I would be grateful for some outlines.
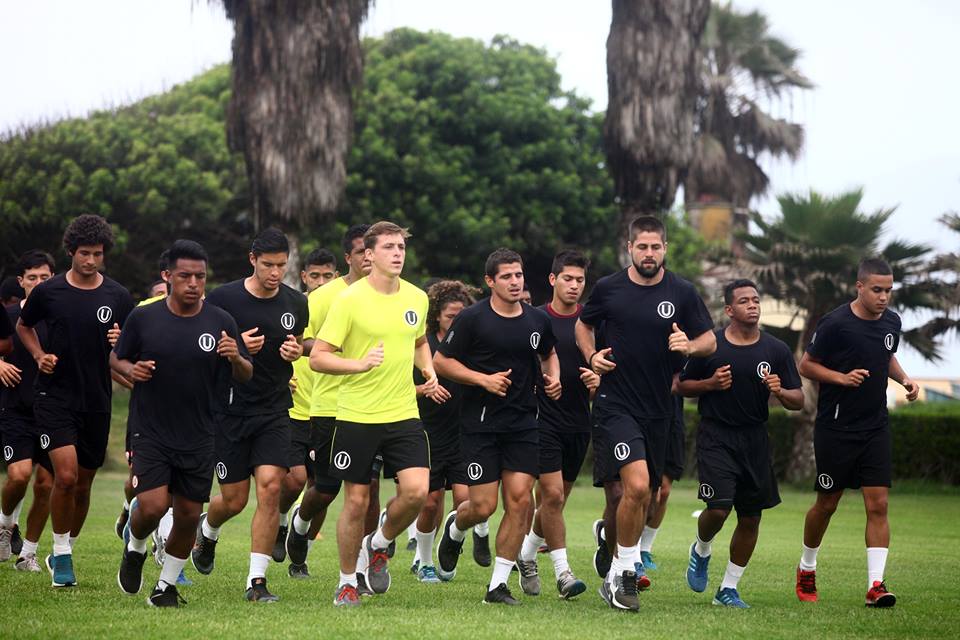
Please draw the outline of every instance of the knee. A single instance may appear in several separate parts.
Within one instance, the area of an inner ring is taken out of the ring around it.
[[[645,481],[638,481],[630,483],[624,483],[623,490],[622,499],[631,503],[639,505],[641,504],[646,505],[650,498],[650,490],[649,483]]]
[[[738,516],[738,527],[749,532],[757,532],[759,529],[761,518],[759,515],[743,516]]]
[[[232,516],[240,513],[246,506],[248,499],[248,494],[245,492],[238,492],[235,494],[227,495],[222,493],[223,504],[228,512]]]
[[[887,498],[871,499],[866,505],[866,511],[868,518],[886,518],[888,511],[888,503]]]
[[[839,500],[829,499],[827,500],[818,500],[814,507],[816,510],[820,511],[822,515],[829,517],[833,515],[837,509]]]
[[[555,487],[541,488],[541,508],[545,508],[555,510],[560,510],[564,507],[565,501],[565,495],[562,486],[560,487]]]
[[[419,508],[423,506],[427,500],[428,494],[428,488],[425,484],[423,485],[419,484],[413,487],[404,488],[402,496],[405,501],[410,505]]]
[[[532,504],[532,498],[530,492],[515,492],[507,496],[507,501],[505,505],[505,508],[513,512],[524,514],[527,514]]]
[[[482,520],[486,520],[492,516],[496,509],[497,505],[496,500],[482,500],[476,502],[470,501],[474,506],[474,510],[477,516]],[[529,497],[528,502],[529,504]]]
[[[356,514],[362,514],[366,512],[370,503],[369,496],[361,492],[349,492],[344,497],[344,509]]]
[[[34,486],[33,488],[35,499],[46,499],[53,487],[53,479],[50,475],[45,473],[41,474],[38,473],[34,480]]]
[[[7,468],[7,484],[18,487],[25,487],[29,481],[30,475],[30,469],[28,465],[25,469],[23,465],[18,464],[12,465]]]
[[[662,505],[666,503],[670,496],[672,488],[670,484],[664,483],[659,489],[657,499],[658,504]]]
[[[78,475],[76,469],[63,469],[54,475],[54,486],[59,491],[72,493],[76,492]]]

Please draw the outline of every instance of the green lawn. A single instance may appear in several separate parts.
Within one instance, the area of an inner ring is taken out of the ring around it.
[[[313,548],[309,562],[314,577],[308,581],[292,581],[282,566],[270,566],[271,589],[283,598],[277,605],[255,605],[242,600],[246,572],[250,509],[223,529],[215,574],[204,577],[187,567],[196,585],[181,589],[189,604],[177,611],[151,609],[143,602],[148,590],[135,598],[120,593],[115,577],[122,546],[111,530],[121,498],[122,473],[106,472],[97,480],[90,517],[76,548],[75,563],[80,587],[53,591],[47,575],[15,573],[10,562],[0,566],[0,637],[231,637],[267,638],[290,634],[326,637],[511,637],[515,638],[590,637],[731,637],[955,637],[960,629],[955,575],[958,565],[960,493],[952,489],[933,491],[909,485],[891,498],[893,547],[888,566],[889,585],[899,597],[894,610],[867,610],[863,605],[865,578],[862,504],[857,493],[842,504],[820,554],[820,604],[799,604],[793,593],[794,568],[798,560],[802,516],[813,494],[785,489],[783,504],[766,516],[756,554],[741,583],[741,594],[754,607],[747,611],[726,610],[709,604],[726,562],[727,530],[717,538],[709,592],[697,595],[687,588],[683,574],[695,523],[690,513],[699,507],[692,480],[678,482],[655,551],[661,569],[652,573],[653,589],[641,595],[640,616],[611,612],[595,593],[600,581],[592,571],[590,524],[601,507],[602,492],[585,486],[576,488],[568,508],[569,556],[575,573],[588,582],[588,591],[574,602],[556,599],[550,558],[540,555],[544,592],[539,598],[523,597],[523,606],[509,609],[480,604],[490,572],[473,564],[468,543],[455,582],[439,585],[421,585],[406,571],[413,555],[401,549],[392,563],[394,582],[389,594],[365,600],[361,610],[335,610],[331,603],[337,572],[332,528]],[[144,581],[152,585],[159,570],[148,560]],[[46,531],[40,550],[49,553],[51,538]]]

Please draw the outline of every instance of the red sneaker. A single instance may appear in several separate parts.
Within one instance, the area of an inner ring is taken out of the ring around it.
[[[871,589],[867,592],[865,602],[866,606],[871,607],[885,608],[894,606],[896,601],[896,596],[888,591],[883,581],[874,581]]]
[[[817,602],[818,596],[816,586],[816,571],[805,571],[797,567],[796,592],[797,596],[801,602]]]

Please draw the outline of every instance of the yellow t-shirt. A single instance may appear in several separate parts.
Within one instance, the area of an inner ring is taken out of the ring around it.
[[[166,298],[166,294],[152,297],[143,300],[136,306],[145,306],[158,301]]]
[[[419,414],[413,377],[415,341],[425,335],[425,318],[429,307],[426,293],[401,278],[398,293],[385,295],[373,289],[365,277],[340,294],[333,303],[317,338],[340,348],[342,357],[349,359],[362,359],[374,347],[383,342],[384,362],[366,373],[343,375],[338,394],[336,419],[366,424],[381,424],[419,418]]]
[[[296,379],[296,390],[292,395],[293,405],[288,412],[290,419],[305,421],[309,420],[314,381],[317,374],[310,369],[308,356],[304,356],[293,362],[293,374]]]
[[[338,295],[348,288],[346,280],[342,277],[312,291],[308,297],[309,323],[303,335],[304,339],[314,339],[320,331],[332,302]],[[313,371],[313,377],[309,415],[313,417],[335,417],[337,408],[337,392],[342,376],[321,374]]]

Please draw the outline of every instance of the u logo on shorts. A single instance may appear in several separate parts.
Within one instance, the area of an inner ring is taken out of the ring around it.
[[[12,459],[14,452],[11,446],[8,445],[3,447],[3,456],[5,461],[8,461]]]
[[[819,475],[817,480],[820,487],[826,490],[831,489],[834,485],[834,481],[830,475],[824,473]]]
[[[40,437],[40,441],[41,449],[46,450],[50,445],[50,437],[46,434],[42,434]]]
[[[624,442],[620,442],[614,446],[614,455],[617,460],[622,461],[626,459],[630,454],[631,450],[628,444]]]
[[[139,483],[138,476],[134,475],[133,475],[131,479],[131,486],[135,489],[137,488]]]
[[[224,480],[227,476],[228,471],[226,465],[221,461],[216,464],[216,471],[217,475],[220,480]]]
[[[700,486],[700,494],[702,498],[708,500],[713,498],[715,494],[715,489],[710,485],[703,482]]]
[[[350,466],[351,462],[351,457],[346,451],[341,451],[336,453],[333,459],[333,463],[336,468],[340,470],[345,470]]]
[[[481,465],[475,462],[469,464],[467,468],[467,474],[470,479],[475,481],[481,478],[483,474],[483,469]]]

